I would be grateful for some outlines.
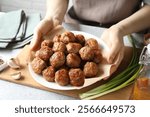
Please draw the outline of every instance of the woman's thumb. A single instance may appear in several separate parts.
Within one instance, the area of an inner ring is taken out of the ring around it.
[[[41,37],[42,35],[40,31],[38,30],[37,29],[34,33],[33,38],[30,44],[30,49],[33,51],[35,51],[39,49],[40,47],[41,41],[42,41]]]

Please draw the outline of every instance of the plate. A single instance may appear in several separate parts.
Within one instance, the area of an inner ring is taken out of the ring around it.
[[[97,82],[98,81],[103,80],[101,79],[106,78],[107,71],[106,69],[106,74],[104,70],[104,72],[101,76],[92,78],[85,79],[85,82],[83,86],[77,87],[69,85],[67,86],[61,86],[54,82],[49,82],[45,80],[42,76],[43,75],[41,75],[34,73],[33,69],[32,68],[30,62],[28,65],[29,69],[29,71],[34,80],[40,84],[48,88],[60,90],[70,90],[81,89],[85,87],[89,86]],[[77,31],[70,31],[73,32],[75,34],[80,34],[84,35],[85,39],[89,38],[93,38],[97,40],[102,49],[104,49],[108,51],[109,49],[109,47],[99,38],[91,34],[85,32]],[[104,64],[100,64],[100,66],[104,69],[108,67],[108,65]]]

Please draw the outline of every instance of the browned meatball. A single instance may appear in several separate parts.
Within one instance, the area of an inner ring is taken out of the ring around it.
[[[78,53],[79,51],[82,47],[82,45],[78,43],[68,43],[66,46],[68,54],[69,53]]]
[[[89,61],[93,59],[94,55],[94,53],[92,49],[90,47],[86,46],[84,47],[82,47],[79,51],[80,56],[82,59],[83,60]]]
[[[92,38],[89,39],[85,41],[87,42],[84,44],[92,48],[93,49],[98,49],[99,47],[97,40],[96,40]]]
[[[76,86],[82,86],[84,84],[85,78],[84,73],[81,69],[77,68],[75,69],[70,69],[69,74],[70,81],[71,85]]]
[[[100,63],[101,59],[102,61],[102,57],[100,49],[96,49],[98,50],[94,50],[94,55],[93,62],[98,63],[96,64]]]
[[[66,45],[62,42],[55,42],[52,49],[54,52],[60,51],[65,52],[66,50]]]
[[[37,50],[36,56],[40,58],[45,61],[48,61],[51,56],[53,53],[52,49],[46,46],[43,46],[38,52]]]
[[[75,42],[75,37],[73,33],[71,32],[65,32],[61,34],[61,36],[60,41],[66,44],[70,42]]]
[[[55,68],[58,68],[64,65],[65,61],[65,54],[62,52],[56,52],[51,56],[50,60],[50,64]]]
[[[45,79],[49,82],[54,82],[55,76],[55,68],[51,66],[47,67],[47,68],[43,70],[42,74]]]
[[[85,77],[90,78],[91,77],[95,77],[98,73],[98,67],[96,63],[92,62],[88,62],[84,65],[84,69],[83,69]]]
[[[85,39],[83,35],[79,34],[75,35],[76,42],[80,43],[82,45],[86,44],[85,43]]]
[[[81,62],[81,61],[80,57],[76,54],[75,53],[71,53],[67,55],[66,59],[66,63],[68,67],[73,67],[71,68],[79,67]]]
[[[55,74],[55,82],[62,86],[68,85],[70,80],[69,78],[68,71],[65,69],[62,69],[58,70]]]
[[[41,74],[43,69],[46,67],[46,63],[41,59],[37,57],[36,58],[35,57],[31,63],[32,68],[35,73],[40,74]]]
[[[41,43],[41,47],[46,46],[50,47],[51,49],[53,46],[53,41],[51,40],[45,40]]]
[[[60,42],[61,35],[55,35],[53,39],[53,42]]]

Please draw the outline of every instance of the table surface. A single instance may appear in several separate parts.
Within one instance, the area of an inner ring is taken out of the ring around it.
[[[24,100],[24,99],[27,100],[77,100],[74,98],[58,94],[52,92],[48,92],[43,90],[32,88],[30,87],[17,84],[6,81],[0,80],[0,100],[21,100],[19,99]],[[64,27],[69,30],[76,30],[86,32],[94,35],[100,37],[104,30],[105,30],[104,28],[89,26],[81,25],[67,24],[63,24]],[[0,49],[0,56],[5,56],[7,60],[8,59],[12,57],[17,55],[20,51],[21,49],[10,50],[8,49],[2,50],[4,49]],[[124,38],[124,42],[126,46],[131,46],[129,42],[125,36]]]

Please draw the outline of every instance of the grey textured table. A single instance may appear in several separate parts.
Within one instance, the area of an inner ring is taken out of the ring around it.
[[[61,95],[59,94],[54,93],[45,91],[38,89],[33,88],[21,85],[12,83],[5,81],[0,80],[0,99],[2,100],[9,99],[14,100],[21,99],[31,100],[29,99],[36,100],[74,100],[75,98],[70,97]],[[69,30],[76,30],[86,32],[94,35],[100,37],[102,33],[105,29],[103,28],[88,26],[82,25],[64,24],[63,25],[64,27]],[[7,59],[9,58],[17,55],[18,52],[19,54],[20,49],[12,50],[5,49],[5,50],[0,49],[0,55],[2,55],[6,57]],[[125,36],[125,45],[130,45],[126,38]]]

